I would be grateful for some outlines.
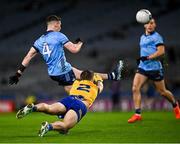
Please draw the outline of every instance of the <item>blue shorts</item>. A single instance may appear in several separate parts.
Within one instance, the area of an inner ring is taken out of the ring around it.
[[[137,71],[137,73],[139,73],[147,77],[151,80],[156,81],[160,81],[164,79],[164,73],[163,69],[158,70],[146,71],[140,68],[138,68]]]
[[[78,121],[80,121],[85,114],[87,113],[87,110],[86,105],[80,100],[83,100],[82,97],[78,96],[71,95],[67,97],[62,99],[59,101],[58,102],[62,103],[66,108],[66,112],[67,112],[71,109],[75,111],[78,117]],[[58,116],[58,117],[63,118],[65,117],[63,116],[67,113],[59,115]]]
[[[72,85],[76,78],[74,73],[73,70],[71,70],[67,73],[62,75],[56,76],[50,76],[52,80],[57,81],[59,85],[65,86]]]

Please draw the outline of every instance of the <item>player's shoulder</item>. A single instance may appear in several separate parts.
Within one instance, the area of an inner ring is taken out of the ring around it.
[[[162,38],[162,37],[159,33],[155,31],[153,34],[154,37],[157,37]]]
[[[61,32],[57,32],[55,31],[51,33],[54,34],[52,35],[63,37],[66,35]]]
[[[153,37],[152,37],[154,41],[160,43],[158,42],[163,43],[165,42],[163,42],[163,38],[158,32],[154,32]]]
[[[78,85],[80,82],[80,80],[76,80],[73,82],[73,86]]]
[[[141,33],[140,39],[144,38],[145,36],[146,38],[146,34],[144,32],[142,35]]]

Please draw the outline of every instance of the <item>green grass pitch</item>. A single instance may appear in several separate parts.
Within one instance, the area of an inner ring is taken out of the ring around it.
[[[53,131],[48,133],[42,138],[38,137],[37,133],[40,127],[41,122],[45,121],[52,122],[59,119],[55,116],[51,116],[40,113],[34,113],[29,115],[23,119],[17,120],[15,117],[15,113],[5,114],[0,114],[0,142],[7,143],[122,143],[120,142],[127,143],[144,142],[142,143],[151,142],[157,142],[155,143],[164,142],[173,142],[180,143],[180,120],[176,120],[172,112],[143,112],[143,121],[132,124],[128,124],[127,119],[134,113],[120,112],[115,112],[101,113],[95,112],[93,113],[89,112],[81,121],[81,122],[72,129],[68,135],[62,135],[58,133]]]

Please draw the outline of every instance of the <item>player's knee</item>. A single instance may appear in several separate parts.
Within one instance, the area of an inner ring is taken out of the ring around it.
[[[49,105],[45,103],[41,103],[41,105],[43,108],[45,112],[49,112],[50,110],[50,106]]]
[[[136,85],[133,85],[132,90],[133,93],[139,92],[140,91],[140,87],[139,89]]]
[[[41,103],[41,107],[44,109],[48,109],[48,105],[45,103]]]
[[[48,108],[48,113],[50,114],[54,113],[54,108],[49,105]]]

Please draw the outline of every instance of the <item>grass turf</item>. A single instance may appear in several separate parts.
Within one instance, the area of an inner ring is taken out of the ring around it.
[[[15,113],[5,114],[0,114],[0,142],[13,143],[66,143],[118,143],[123,142],[127,143],[144,142],[157,142],[155,143],[164,142],[180,142],[180,133],[179,135],[180,127],[180,120],[176,120],[172,112],[143,112],[143,121],[132,124],[128,124],[127,120],[133,113],[119,112],[97,113],[89,113],[81,120],[81,122],[72,129],[68,135],[62,135],[56,132],[49,132],[42,138],[38,137],[37,133],[40,127],[41,122],[44,121],[52,122],[59,119],[55,118],[57,117],[38,113],[33,113],[22,119],[18,120],[15,117]]]

